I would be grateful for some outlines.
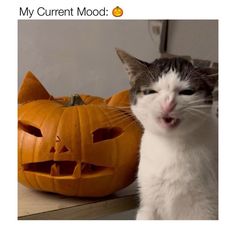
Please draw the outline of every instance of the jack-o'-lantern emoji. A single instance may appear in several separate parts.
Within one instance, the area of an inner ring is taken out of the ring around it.
[[[116,17],[120,17],[124,14],[123,13],[122,7],[121,9],[118,5],[117,7],[115,7],[112,11],[113,16]]]
[[[134,180],[136,172],[138,160],[138,151],[141,134],[141,128],[130,112],[127,106],[129,103],[127,91],[121,92],[105,100],[99,97],[94,97],[87,95],[75,95],[70,101],[68,97],[54,98],[49,94],[35,77],[29,72],[26,76],[19,92],[18,121],[18,174],[19,182],[34,189],[57,193],[70,196],[91,197],[98,197],[110,194],[128,185]]]

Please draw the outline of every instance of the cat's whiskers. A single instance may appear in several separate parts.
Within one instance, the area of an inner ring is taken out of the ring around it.
[[[131,122],[127,123],[127,125],[123,128],[126,129],[132,124],[135,122],[136,124],[137,120],[135,119],[134,118]],[[117,126],[119,125],[125,121],[131,118],[128,117],[119,122],[114,125],[118,125]]]
[[[196,111],[188,110],[187,112],[192,115],[196,117],[201,118],[203,116],[201,114],[194,112]]]
[[[204,99],[193,100],[189,102],[185,102],[187,103],[187,105],[195,104],[196,103],[197,104],[201,102],[205,102],[206,101],[205,97]]]
[[[211,108],[212,106],[213,105],[202,104],[204,105],[199,104],[201,105],[193,105],[189,107],[194,108]]]
[[[134,116],[131,111],[125,111],[119,110],[121,111],[106,111],[105,114],[110,117],[119,116],[124,116],[122,115],[127,116]]]
[[[111,114],[113,115],[105,114],[108,116],[106,117],[110,119],[108,120],[117,119],[115,118],[129,117],[135,117],[133,115],[129,114]]]
[[[182,106],[176,110],[180,111],[184,111],[183,110],[189,107],[198,108],[202,108],[207,107],[205,108],[209,108],[213,105],[205,104],[205,99],[199,99],[201,100],[197,100],[189,102],[184,105],[180,105]],[[204,103],[199,103],[202,102]]]
[[[208,110],[211,108],[211,105],[202,104],[198,104],[196,105],[189,105],[183,106],[177,109],[176,108],[176,112],[180,113],[185,112],[189,112],[191,111],[193,113],[206,116],[211,116],[211,113],[210,115]]]
[[[119,111],[124,112],[122,111],[126,112],[130,112],[128,111],[132,112],[131,111],[131,109],[126,108],[128,109],[124,108],[115,108],[117,109],[113,108],[109,108],[106,110],[117,112]]]
[[[112,110],[116,111],[121,110],[127,110],[127,111],[131,110],[130,107],[131,106],[118,106],[116,107],[112,106],[100,105],[95,107],[103,108],[107,110]]]
[[[116,114],[113,116],[109,116],[108,114],[107,119],[108,120],[105,120],[101,123],[103,124],[112,123],[116,125],[118,124],[115,122],[119,121],[117,122],[122,122],[127,119],[137,120],[136,119],[134,116],[135,115],[123,114]]]
[[[202,104],[199,104],[195,105],[189,105],[183,106],[176,110],[182,111],[187,108],[192,108],[199,109],[203,108],[202,109],[206,108],[210,108],[213,106],[210,105]]]
[[[209,77],[213,78],[217,78],[218,77],[218,73],[212,73],[214,74],[209,74],[208,73],[207,78],[211,78]]]
[[[123,106],[114,106],[106,104],[89,104],[89,106],[101,107],[108,108],[129,108],[130,106],[130,104],[128,103],[126,104],[121,105]]]
[[[126,115],[132,115],[132,110],[131,112],[130,106],[126,106],[128,107],[124,106],[117,107],[102,105],[93,105],[97,108],[103,109],[104,108],[103,112],[104,114],[109,116],[114,114],[115,115],[125,114]]]
[[[196,113],[200,114],[204,116],[210,116],[212,115],[208,113],[201,110],[190,107],[188,109],[189,112],[190,110]]]
[[[128,116],[122,116],[124,117],[119,117],[112,119],[105,120],[105,121],[101,123],[103,124],[111,124],[113,126],[117,126],[122,123],[127,122],[129,119],[132,123],[135,119]]]
[[[124,129],[126,129],[132,125],[133,125],[133,123],[139,124],[139,123],[136,119],[131,122],[126,126],[125,127]]]

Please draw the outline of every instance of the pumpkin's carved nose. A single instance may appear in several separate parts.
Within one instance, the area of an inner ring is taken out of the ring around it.
[[[59,153],[64,153],[69,151],[69,150],[65,145],[60,149]],[[53,145],[50,150],[50,153],[55,153],[56,151],[55,147]]]
[[[64,153],[69,151],[69,149],[64,145],[61,149],[59,153]]]
[[[54,147],[51,147],[50,152],[51,153],[55,153],[55,151],[56,151]]]

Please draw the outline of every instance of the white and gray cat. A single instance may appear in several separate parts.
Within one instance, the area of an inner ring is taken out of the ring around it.
[[[128,72],[131,87],[130,91],[131,105],[131,109],[133,113],[143,126],[144,132],[141,140],[140,153],[140,161],[138,171],[138,183],[140,195],[140,206],[137,215],[137,219],[175,219],[214,220],[218,219],[218,135],[217,118],[211,114],[212,96],[212,92],[217,80],[216,74],[210,74],[208,69],[195,68],[190,62],[182,58],[164,58],[158,59],[151,63],[141,61],[121,50],[117,49],[117,53],[126,68]]]

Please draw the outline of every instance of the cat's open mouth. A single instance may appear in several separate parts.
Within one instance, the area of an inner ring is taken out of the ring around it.
[[[180,119],[173,117],[168,116],[164,116],[164,117],[159,118],[159,120],[161,124],[164,128],[175,128],[180,123]]]

